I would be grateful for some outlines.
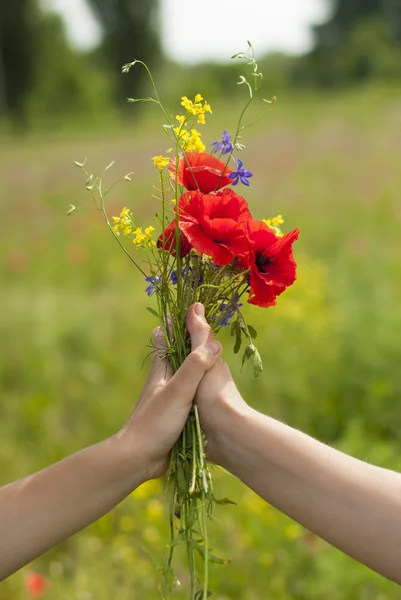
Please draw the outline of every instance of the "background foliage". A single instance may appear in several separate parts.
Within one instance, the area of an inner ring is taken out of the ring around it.
[[[67,45],[60,20],[39,12],[32,1],[0,4],[0,43],[4,68],[12,53],[6,49],[6,22],[31,31],[20,43],[25,77],[7,78],[7,93],[2,95],[7,112],[0,149],[0,485],[21,477],[115,432],[130,414],[146,375],[147,366],[141,367],[153,324],[143,282],[124,257],[93,211],[64,216],[69,204],[91,206],[79,171],[72,162],[87,156],[95,174],[116,159],[110,181],[134,170],[133,180],[115,189],[109,211],[113,215],[126,203],[145,224],[156,210],[149,197],[156,180],[150,158],[166,150],[159,120],[149,106],[139,122],[121,115],[124,93],[115,87],[122,78],[100,49],[86,55],[78,54]],[[342,86],[328,93],[315,85],[322,82],[318,65],[330,66],[323,29],[317,32],[317,47],[309,57],[268,56],[263,62],[266,97],[276,92],[280,99],[263,124],[247,133],[246,166],[255,173],[247,197],[257,219],[284,213],[286,231],[298,225],[303,232],[296,248],[300,278],[273,310],[250,310],[249,320],[259,331],[258,347],[264,359],[265,373],[256,381],[249,369],[239,375],[240,366],[230,350],[231,340],[222,336],[228,358],[245,398],[257,408],[364,460],[400,471],[401,412],[396,408],[400,397],[401,253],[401,178],[399,160],[401,105],[396,70],[381,67],[397,60],[400,36],[387,33],[389,22],[396,32],[396,15],[385,21],[392,4],[347,2],[356,10],[345,13],[339,1],[332,18],[343,31],[330,85]],[[401,598],[399,588],[351,560],[273,509],[227,474],[217,472],[218,488],[239,504],[218,511],[212,542],[217,553],[232,558],[232,565],[211,570],[216,600],[269,598],[280,600],[390,600]],[[152,482],[140,488],[110,514],[0,585],[0,600],[24,600],[24,575],[30,568],[42,572],[51,582],[45,597],[59,600],[156,599],[158,574],[147,552],[162,560],[168,535],[162,482]],[[209,143],[235,124],[238,65],[203,65],[191,70],[159,61],[159,76],[168,107],[176,114],[180,95],[201,92],[214,103],[205,141]],[[177,571],[181,584],[175,597],[186,599],[185,568]],[[357,66],[362,55],[370,60],[363,86]],[[304,88],[291,86],[304,73]]]

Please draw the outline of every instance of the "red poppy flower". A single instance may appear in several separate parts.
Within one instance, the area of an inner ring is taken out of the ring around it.
[[[27,574],[25,581],[27,590],[29,595],[33,598],[41,598],[45,591],[48,585],[47,579],[42,575],[35,572],[31,572]]]
[[[167,226],[163,234],[160,235],[157,242],[157,247],[165,250],[169,252],[175,257],[176,251],[176,219]],[[190,251],[192,247],[185,235],[180,231],[181,240],[180,249],[180,254],[181,258],[185,257]]]
[[[198,190],[203,193],[209,193],[232,183],[232,179],[228,177],[231,171],[226,164],[215,157],[207,153],[188,152],[179,159],[178,170],[178,183],[190,191]],[[169,169],[175,178],[176,164],[174,159],[170,164]]]
[[[244,226],[252,217],[247,204],[245,200],[231,189],[225,189],[224,191],[208,195],[195,191],[188,192],[182,195],[179,200],[179,212],[180,228],[192,246],[199,252],[211,257],[217,265],[229,264],[235,256],[244,257],[249,253],[249,243],[244,232]]]
[[[263,307],[268,307],[276,304],[276,298],[288,287],[293,284],[296,278],[296,264],[293,257],[292,244],[299,236],[299,229],[294,230],[280,238],[276,236],[270,228],[262,222],[256,221],[248,221],[247,228],[250,244],[249,262],[242,259],[242,263],[250,269],[250,284],[249,303]]]

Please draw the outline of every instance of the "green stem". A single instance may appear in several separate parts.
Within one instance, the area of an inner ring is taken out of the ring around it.
[[[200,423],[198,409],[196,405],[194,405],[195,422],[197,434],[197,439],[199,451],[199,458],[202,482],[202,529],[203,529],[202,533],[204,545],[204,563],[203,586],[203,600],[207,600],[208,594],[208,579],[209,575],[208,571],[209,565],[208,537],[207,528],[206,494],[209,492],[204,461],[204,443]]]

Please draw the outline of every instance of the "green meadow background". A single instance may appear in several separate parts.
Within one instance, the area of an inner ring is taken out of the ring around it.
[[[401,309],[401,88],[377,84],[356,87],[341,93],[283,93],[265,120],[245,133],[244,165],[255,173],[249,189],[241,188],[257,219],[284,214],[286,231],[299,226],[302,234],[294,249],[299,268],[297,282],[280,298],[277,307],[267,309],[247,308],[248,321],[259,330],[257,344],[264,362],[264,373],[255,381],[250,367],[241,372],[228,335],[221,335],[225,353],[243,395],[252,406],[361,459],[392,469],[401,469],[400,351]],[[132,182],[117,185],[109,199],[110,215],[129,205],[139,222],[148,225],[158,205],[151,195],[157,177],[150,158],[168,148],[156,107],[148,104],[136,122],[105,128],[70,127],[57,131],[14,136],[4,133],[0,145],[0,484],[18,479],[116,432],[130,415],[147,374],[147,364],[142,366],[155,320],[145,308],[153,305],[144,292],[146,287],[93,210],[66,215],[69,203],[92,208],[82,172],[72,163],[87,157],[89,171],[98,174],[114,159],[116,163],[106,176],[110,183],[133,170]],[[238,504],[217,509],[212,527],[212,546],[218,554],[232,559],[231,565],[211,567],[211,586],[215,600],[389,600],[401,598],[400,588],[353,561],[271,507],[227,473],[216,471],[217,491]],[[0,587],[1,600],[25,600],[24,574],[33,569],[50,580],[44,600],[157,600],[159,575],[154,563],[164,560],[168,538],[167,515],[163,481],[152,481],[138,489],[112,512],[4,582]],[[202,132],[206,144],[218,138],[223,128],[233,131],[240,104],[216,100]],[[176,570],[180,585],[173,598],[186,600],[188,585],[184,556],[179,556]],[[176,114],[185,85],[169,108]]]

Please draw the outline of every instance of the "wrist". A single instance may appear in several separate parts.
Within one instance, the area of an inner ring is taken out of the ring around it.
[[[138,438],[131,428],[125,427],[113,436],[103,442],[108,445],[114,467],[114,477],[125,490],[127,495],[150,478],[151,466],[142,451]]]
[[[217,421],[212,434],[209,435],[210,440],[210,444],[213,450],[212,461],[228,470],[235,475],[241,458],[241,453],[248,435],[250,421],[253,413],[253,409],[247,405],[239,394],[239,401],[226,403],[224,409],[224,413]]]

